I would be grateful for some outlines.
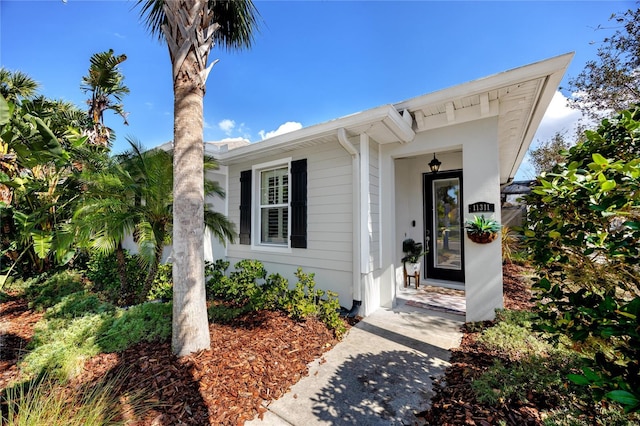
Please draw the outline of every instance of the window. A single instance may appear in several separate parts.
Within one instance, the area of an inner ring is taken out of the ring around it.
[[[283,248],[307,248],[307,163],[306,159],[289,162],[274,162],[254,166],[253,170],[241,171],[240,210],[240,244],[252,244],[256,246]],[[255,182],[255,194],[251,189]]]
[[[274,169],[260,171],[260,244],[267,244],[288,245],[289,211],[288,205],[289,199],[289,171],[287,166]]]

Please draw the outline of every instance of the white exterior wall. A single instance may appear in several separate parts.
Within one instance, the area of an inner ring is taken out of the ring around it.
[[[302,267],[305,273],[315,273],[316,288],[337,292],[342,306],[350,307],[353,297],[353,199],[352,158],[337,142],[322,144],[307,148],[298,149],[281,156],[266,156],[260,159],[259,164],[291,157],[292,161],[307,158],[307,249],[293,248],[286,253],[263,250],[249,245],[232,244],[227,247],[227,259],[233,264],[243,259],[256,259],[263,262],[268,273],[279,273],[289,280],[291,287],[298,281],[294,275],[297,267]],[[228,190],[229,218],[239,228],[240,177],[242,171],[251,169],[254,163],[246,163],[229,166],[229,183]],[[256,217],[255,207],[252,211],[252,220]],[[252,191],[256,190],[254,182],[252,182]]]
[[[501,224],[500,201],[500,182],[497,127],[490,120],[477,123],[475,137],[465,139],[463,147],[463,156],[464,176],[463,184],[465,209],[463,214],[466,221],[475,215],[468,213],[467,205],[480,201],[492,203],[496,206],[492,217]],[[465,237],[465,259],[466,321],[471,322],[491,319],[495,318],[495,309],[503,307],[502,255],[500,238],[488,244],[477,244]]]
[[[494,203],[496,207],[494,218],[500,222],[499,166],[497,128],[497,118],[490,118],[418,133],[412,142],[405,144],[392,144],[383,146],[381,162],[383,172],[382,191],[391,191],[391,195],[384,198],[392,207],[383,207],[382,236],[387,243],[383,245],[383,263],[384,285],[381,289],[381,306],[389,306],[394,299],[398,287],[404,285],[401,260],[402,256],[402,242],[406,237],[423,242],[424,230],[424,209],[423,174],[430,172],[428,165],[434,153],[442,163],[441,171],[463,169],[463,216],[465,220],[473,217],[468,212],[468,205],[478,201]],[[499,240],[490,244],[480,245],[473,243],[467,238],[465,242],[465,284],[468,322],[493,318],[495,308],[502,307],[501,246]],[[390,222],[385,221],[384,216],[390,217]]]

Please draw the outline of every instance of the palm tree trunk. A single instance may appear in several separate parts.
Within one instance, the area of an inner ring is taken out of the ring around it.
[[[203,100],[204,92],[197,83],[197,65],[192,51],[181,66],[180,72],[174,82],[174,207],[173,227],[173,278],[174,286],[173,297],[172,350],[178,357],[211,347],[206,306],[206,298],[204,280],[204,248],[203,239],[204,233],[203,108]]]

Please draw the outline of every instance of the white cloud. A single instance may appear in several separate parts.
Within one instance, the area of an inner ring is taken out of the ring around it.
[[[298,130],[302,128],[302,124],[298,122],[287,122],[279,126],[277,130],[266,132],[262,130],[258,132],[260,136],[263,140],[276,136]]]
[[[218,127],[229,136],[232,132],[235,127],[236,124],[234,120],[228,119],[224,119],[218,123]]]
[[[565,133],[569,141],[572,141],[578,124],[583,117],[580,111],[570,108],[567,103],[567,99],[561,92],[556,91],[548,108],[547,109],[530,146],[529,150],[537,147],[539,143],[547,141],[553,138],[556,133]],[[515,175],[515,180],[522,180],[533,179],[537,176],[530,160],[528,152]]]
[[[126,38],[125,36],[121,34],[116,32],[117,33],[112,34],[116,37],[121,39],[125,39]]]
[[[566,132],[569,137],[573,137],[579,121],[582,119],[582,113],[578,110],[570,108],[567,104],[567,98],[561,92],[556,91],[536,133],[532,145],[536,145],[538,141],[545,141],[550,139],[558,132]]]
[[[224,138],[218,142],[224,143],[241,142],[246,142],[250,143],[250,140],[246,139],[248,138],[240,137],[231,137],[227,138]]]

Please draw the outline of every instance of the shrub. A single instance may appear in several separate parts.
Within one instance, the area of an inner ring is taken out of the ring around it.
[[[336,294],[328,291],[324,300],[325,292],[322,290],[315,290],[314,274],[305,274],[300,267],[295,274],[298,279],[298,282],[293,290],[288,291],[283,303],[283,307],[290,317],[299,320],[309,317],[316,317],[325,323],[329,329],[334,331],[336,337],[341,338],[347,330],[339,314],[340,307]]]
[[[111,321],[104,323],[96,339],[102,351],[107,352],[119,352],[141,341],[166,340],[171,334],[172,305],[168,303],[161,303],[150,302],[134,306],[128,309],[119,309],[114,315]]]
[[[335,293],[315,289],[314,274],[305,274],[300,267],[296,273],[298,281],[294,289],[288,289],[288,281],[279,274],[272,274],[267,277],[267,273],[262,263],[255,260],[242,260],[235,265],[235,271],[230,273],[229,278],[221,274],[228,267],[228,263],[219,263],[215,268],[216,272],[212,273],[213,277],[209,281],[212,296],[219,301],[208,309],[209,318],[214,321],[228,321],[244,313],[259,309],[282,310],[295,320],[301,320],[308,317],[316,317],[327,325],[339,339],[347,331],[343,321],[339,315],[339,302]]]
[[[145,271],[141,268],[136,256],[133,256],[126,252],[125,253],[127,277],[129,288],[125,290],[125,294],[123,294],[118,273],[118,267],[115,253],[105,255],[98,252],[92,252],[87,265],[86,276],[93,284],[93,290],[104,294],[111,303],[119,303],[124,300],[130,299],[138,294],[142,291],[145,275]]]
[[[258,280],[265,279],[267,273],[262,263],[256,260],[250,260],[244,259],[235,264],[235,271],[231,272],[229,277],[224,276],[218,277],[219,279],[211,284],[211,292],[213,297],[221,300],[235,307],[242,307],[247,306],[247,309],[259,309],[261,290]]]
[[[29,307],[39,311],[44,310],[59,303],[65,296],[84,290],[81,274],[71,271],[62,271],[52,274],[51,276],[43,275],[43,280],[37,279],[33,280],[29,280],[29,285],[25,290],[25,296],[30,300]]]
[[[640,145],[640,106],[602,121],[597,131],[585,131],[585,140],[571,148],[565,156],[565,161],[555,166],[552,171],[539,177],[538,184],[526,198],[529,205],[528,227],[525,231],[525,241],[540,274],[536,287],[541,314],[540,329],[553,334],[569,336],[579,346],[589,339],[602,339],[611,350],[597,353],[585,363],[584,374],[572,376],[573,381],[590,387],[596,400],[604,398],[620,403],[629,411],[640,411],[640,335],[638,329],[640,310],[639,264],[640,254]]]
[[[149,292],[146,296],[147,300],[159,300],[168,301],[173,299],[173,287],[172,264],[168,263],[169,264],[162,264],[158,265],[158,269],[151,288]]]
[[[83,290],[63,297],[61,301],[46,311],[45,318],[64,318],[69,319],[94,313],[99,314],[107,312],[111,312],[115,310],[115,306],[107,302],[101,301],[96,294]]]
[[[206,289],[207,299],[213,299],[215,291],[214,290],[224,276],[228,268],[229,268],[230,262],[222,259],[218,259],[214,262],[205,262],[205,269]]]

